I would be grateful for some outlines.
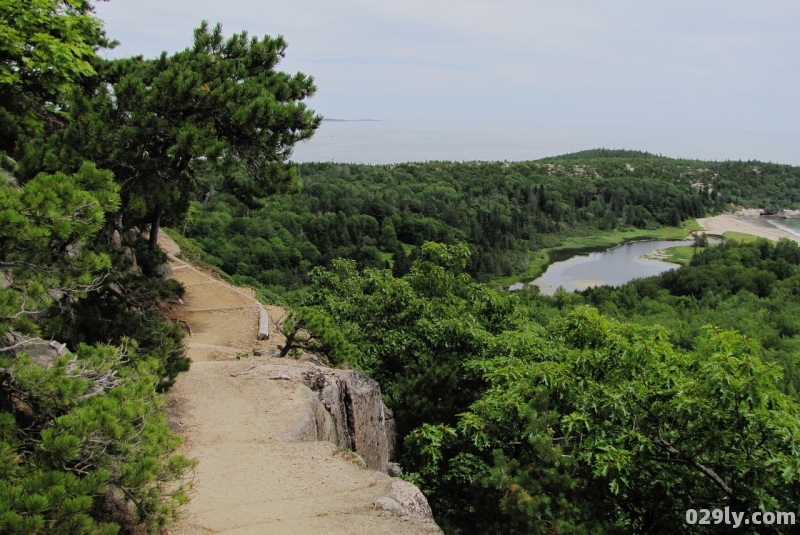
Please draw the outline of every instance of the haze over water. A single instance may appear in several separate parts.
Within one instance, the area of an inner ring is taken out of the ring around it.
[[[619,127],[544,125],[520,123],[452,122],[354,121],[349,122],[325,121],[310,141],[297,145],[292,160],[297,162],[328,161],[351,163],[382,164],[436,160],[455,161],[525,161],[596,148],[640,150],[671,157],[707,160],[758,160],[785,164],[800,165],[800,133],[754,132]]]

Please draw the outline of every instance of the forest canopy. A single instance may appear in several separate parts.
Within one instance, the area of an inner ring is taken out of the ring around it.
[[[602,287],[571,294],[560,291],[550,298],[532,290],[511,294],[480,282],[522,268],[531,256],[574,237],[654,231],[734,206],[759,206],[767,197],[775,208],[797,207],[798,168],[757,162],[695,162],[620,151],[589,151],[535,162],[437,162],[375,166],[326,163],[298,165],[305,187],[300,195],[272,197],[264,209],[253,210],[206,183],[209,194],[195,201],[181,230],[200,258],[269,296],[297,306],[319,348],[331,339],[330,362],[358,368],[378,380],[397,423],[399,460],[409,478],[426,493],[440,525],[449,533],[699,533],[683,519],[687,508],[706,507],[796,511],[796,496],[797,364],[800,347],[798,284],[800,247],[789,241],[728,242],[715,247],[700,239],[698,252],[686,267],[616,288]]]
[[[313,271],[314,291],[307,303],[337,321],[339,333],[354,346],[349,362],[380,380],[403,442],[398,448],[401,464],[430,500],[441,526],[453,533],[712,533],[715,528],[689,525],[683,520],[686,509],[711,506],[746,511],[795,511],[800,484],[796,446],[800,431],[795,385],[783,375],[796,367],[798,335],[790,332],[777,337],[790,348],[781,364],[757,340],[733,331],[706,325],[679,346],[673,344],[668,328],[610,319],[582,302],[582,297],[517,295],[474,283],[463,271],[467,248],[426,243],[407,276],[396,278],[387,270],[368,268],[359,273],[353,261],[335,260],[332,269]],[[691,289],[691,280],[737,268],[735,256],[757,254],[751,275],[757,278],[758,261],[782,266],[787,287],[798,288],[789,278],[800,276],[800,246],[788,241],[775,245],[765,241],[757,244],[729,244],[703,252],[689,267],[607,291],[623,295],[644,284],[669,286],[676,295]],[[706,297],[724,302],[738,283],[723,287],[708,286]],[[763,316],[773,305],[753,302],[739,317]],[[714,317],[713,312],[696,305],[690,309],[700,324]],[[780,533],[779,528],[741,526],[743,532]],[[785,294],[776,276],[768,293],[776,299]],[[669,295],[650,295],[651,307],[670,303]]]
[[[329,266],[336,257],[355,259],[360,267],[401,266],[397,273],[407,272],[407,257],[426,240],[446,244],[467,243],[471,251],[466,271],[483,282],[528,271],[536,254],[562,243],[568,238],[626,231],[629,238],[653,236],[660,229],[678,226],[682,221],[724,209],[732,205],[757,206],[769,200],[770,206],[785,208],[800,206],[800,168],[759,162],[701,162],[663,158],[635,152],[633,157],[613,151],[591,151],[567,157],[530,162],[437,162],[382,165],[311,163],[297,165],[304,187],[300,195],[271,197],[264,209],[255,210],[218,191],[225,186],[211,177],[202,184],[207,193],[193,203],[180,229],[204,250],[204,260],[235,276],[236,280],[281,295],[309,284],[308,271],[313,266]]]

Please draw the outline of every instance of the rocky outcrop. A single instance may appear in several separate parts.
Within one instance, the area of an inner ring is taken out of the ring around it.
[[[177,243],[164,232],[161,228],[158,235],[158,245],[168,256],[172,255],[173,257],[180,258],[181,256],[181,250]]]
[[[800,219],[800,210],[782,209],[774,215],[775,217],[791,219]]]
[[[8,333],[5,337],[5,342],[2,347],[11,348],[14,355],[22,353],[26,354],[32,361],[46,368],[50,367],[58,358],[58,357],[69,353],[64,344],[54,341],[49,341],[38,338],[26,339],[21,338]]]
[[[800,218],[800,210],[785,209],[781,209],[777,211],[772,211],[760,208],[753,208],[749,209],[743,208],[732,213],[732,215],[742,218],[755,218],[768,216],[770,217],[777,218],[796,219]]]
[[[194,363],[190,372],[180,375],[172,392],[174,425],[187,435],[186,454],[199,460],[197,492],[184,514],[184,520],[169,532],[180,533],[240,532],[245,533],[374,533],[404,535],[441,532],[429,515],[424,496],[414,487],[385,473],[391,442],[386,430],[393,420],[381,401],[379,385],[354,371],[329,369],[307,352],[298,360],[273,358],[283,340],[281,333],[274,329],[269,341],[256,341],[256,306],[241,308],[239,296],[253,297],[249,292],[235,288],[189,266],[176,265],[174,277],[187,286],[186,307],[169,307],[176,320],[193,320],[193,334],[187,348]],[[202,311],[208,301],[228,304],[229,310]],[[273,318],[285,317],[285,310],[272,305],[266,308]],[[375,470],[369,470],[363,459],[369,459]]]
[[[417,487],[410,483],[401,479],[392,479],[390,486],[389,495],[378,499],[374,503],[375,508],[394,513],[400,516],[407,516],[417,518],[432,518],[432,512],[427,500],[422,493]]]
[[[292,424],[283,434],[283,440],[290,443],[299,442],[303,442],[326,441],[336,443],[336,427],[330,414],[318,397],[311,389],[306,388],[304,392],[306,396],[307,406],[303,414],[297,419]]]
[[[434,521],[431,509],[424,495],[416,486],[395,476],[400,474],[399,466],[388,461],[394,448],[394,421],[390,410],[382,403],[380,387],[377,382],[357,371],[326,368],[312,363],[273,358],[268,363],[255,365],[238,375],[257,374],[275,381],[290,381],[299,385],[305,398],[305,406],[282,435],[282,441],[291,443],[327,441],[357,453],[357,465],[384,473],[379,480],[384,488],[381,495],[369,504],[365,510],[379,511],[381,515],[399,516],[417,523],[421,533],[442,533]]]
[[[386,434],[388,441],[387,448],[388,446],[388,458],[390,461],[395,459],[396,437],[396,424],[393,413],[389,408],[384,406],[385,426]]]
[[[359,454],[369,468],[387,474],[390,453],[394,448],[394,434],[393,419],[386,417],[391,414],[382,402],[380,387],[377,382],[354,370],[329,369],[311,365],[298,365],[281,366],[285,378],[306,385],[317,399],[309,398],[308,420],[300,422],[285,435],[291,441],[323,440],[332,442],[338,446],[349,449]],[[314,429],[317,435],[312,437]]]
[[[390,456],[394,449],[394,422],[391,412],[383,403],[379,383],[357,371],[326,368],[307,362],[293,362],[282,359],[273,359],[271,364],[256,365],[245,373],[263,374],[274,380],[286,380],[301,384],[308,388],[307,407],[304,417],[296,421],[283,435],[286,442],[328,441],[359,454],[369,468],[387,474]]]
[[[173,278],[174,275],[172,267],[169,263],[170,262],[166,262],[155,267],[155,275],[165,280]]]

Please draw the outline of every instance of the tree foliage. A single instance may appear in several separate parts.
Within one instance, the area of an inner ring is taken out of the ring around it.
[[[219,178],[230,192],[251,205],[274,193],[297,191],[300,182],[288,158],[295,143],[310,136],[321,120],[302,102],[316,91],[311,78],[299,73],[292,76],[275,70],[287,47],[282,38],[249,38],[245,32],[225,39],[220,28],[201,24],[189,49],[148,61],[140,57],[105,62],[93,56],[97,47],[110,46],[88,0],[0,1],[0,164],[3,169],[0,190],[0,329],[0,530],[4,533],[75,533],[160,532],[187,500],[188,476],[194,463],[174,453],[181,440],[167,428],[161,395],[188,366],[180,329],[162,319],[158,301],[182,294],[181,284],[160,279],[165,256],[156,246],[160,223],[181,221],[197,188],[196,171]],[[58,352],[73,351],[58,358],[27,355],[36,336],[60,340]],[[320,344],[333,356],[344,358],[347,343],[328,334]],[[312,310],[300,318],[315,330],[326,330],[331,321]],[[149,241],[141,232],[150,225]]]
[[[400,259],[397,275],[409,271],[398,250],[431,241],[448,244],[467,243],[471,252],[466,270],[480,282],[525,272],[542,250],[562,245],[566,238],[627,231],[630,236],[667,226],[729,206],[730,201],[753,204],[768,195],[772,206],[790,207],[796,205],[800,168],[755,162],[750,166],[743,164],[675,160],[636,153],[631,156],[609,151],[570,158],[527,162],[438,162],[386,165],[351,165],[328,163],[306,163],[298,166],[304,185],[301,195],[271,197],[264,209],[255,210],[218,191],[225,188],[221,180],[210,177],[204,182],[205,194],[196,197],[193,218],[184,224],[185,233],[204,250],[206,261],[223,269],[238,281],[260,287],[274,295],[308,286],[310,269],[317,266],[330,267],[333,258],[355,259],[360,267],[383,268]],[[757,182],[769,186],[768,192],[752,188]]]
[[[735,333],[708,330],[696,352],[680,353],[671,346],[662,331],[611,322],[590,309],[577,309],[553,326],[546,352],[492,359],[474,363],[491,385],[462,417],[460,429],[480,451],[493,451],[494,464],[485,481],[502,489],[504,505],[529,532],[542,532],[697,533],[697,527],[684,524],[684,511],[697,507],[729,507],[733,510],[795,510],[798,480],[795,440],[800,430],[796,402],[779,391],[780,367],[762,362],[758,346]]]
[[[360,366],[380,381],[404,441],[399,451],[409,477],[425,491],[442,526],[454,533],[690,533],[684,518],[686,509],[703,507],[739,510],[795,511],[800,484],[795,442],[800,431],[797,400],[782,391],[782,367],[762,359],[761,346],[735,332],[707,327],[689,351],[672,345],[666,329],[612,321],[585,305],[543,315],[514,297],[474,283],[464,273],[468,248],[427,243],[407,276],[397,280],[386,270],[365,269],[360,274],[351,261],[334,261],[332,270],[314,272],[317,288],[311,301],[325,313],[336,317],[344,335],[359,350]]]
[[[0,185],[0,262],[6,283],[0,291],[0,320],[5,329],[18,329],[34,333],[36,329],[32,319],[41,314],[55,299],[78,297],[98,284],[103,271],[111,266],[108,257],[90,250],[85,244],[103,225],[106,213],[115,211],[119,203],[118,188],[110,172],[98,170],[93,164],[85,164],[77,174],[71,176],[61,173],[51,175],[41,174],[20,188],[16,188],[7,183]]]
[[[358,357],[356,348],[345,339],[333,318],[317,309],[308,307],[302,307],[296,311],[292,311],[278,324],[278,328],[287,339],[278,356],[282,358],[290,354],[293,349],[299,349],[324,355],[332,365],[357,365]]]
[[[111,44],[105,38],[102,22],[93,15],[93,8],[88,0],[1,0],[0,5],[0,126],[0,151],[10,153],[15,149],[15,145],[42,128],[46,119],[55,120],[59,114],[56,107],[62,97],[71,91],[73,83],[95,73],[92,62],[97,47]]]
[[[263,197],[280,192],[298,191],[299,181],[294,168],[287,160],[295,143],[310,137],[321,121],[302,101],[315,93],[313,79],[303,74],[289,75],[275,69],[285,54],[286,44],[283,38],[250,38],[245,32],[225,38],[219,25],[212,29],[204,22],[195,32],[193,46],[181,52],[147,60],[140,57],[102,62],[96,82],[85,92],[76,93],[66,110],[73,121],[54,138],[43,139],[28,152],[25,163],[30,170],[63,165],[64,160],[76,162],[88,159],[113,172],[121,186],[123,226],[151,224],[151,248],[155,248],[155,239],[160,224],[180,221],[187,211],[189,200],[197,190],[197,168],[221,177],[226,189],[248,204],[258,204]]]
[[[698,251],[687,266],[655,277],[633,281],[619,288],[599,287],[571,296],[572,301],[591,303],[609,316],[646,325],[660,325],[667,328],[671,342],[684,349],[695,349],[703,335],[705,325],[712,324],[725,329],[735,329],[761,344],[764,360],[779,363],[784,369],[783,389],[796,395],[798,391],[798,356],[800,352],[800,296],[797,291],[800,286],[800,245],[785,239],[776,244],[764,240],[748,243],[732,241]],[[538,302],[550,303],[549,297],[537,297]]]

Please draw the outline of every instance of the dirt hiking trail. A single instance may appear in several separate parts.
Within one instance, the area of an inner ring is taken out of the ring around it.
[[[199,460],[192,500],[182,512],[182,520],[167,530],[171,535],[230,534],[398,534],[441,533],[432,520],[385,511],[378,505],[390,495],[395,478],[358,466],[350,455],[328,442],[287,443],[282,437],[308,410],[308,389],[303,385],[274,378],[290,360],[253,356],[253,351],[274,349],[285,340],[271,323],[270,340],[257,341],[258,305],[248,290],[233,287],[191,265],[171,260],[174,278],[186,285],[184,304],[172,305],[167,313],[170,318],[187,322],[192,334],[186,338],[188,353],[193,362],[189,371],[180,375],[170,394],[169,420],[174,429],[186,438],[181,453]],[[284,311],[278,307],[267,307],[272,320],[280,320]],[[245,373],[256,364],[268,373]],[[170,253],[169,242],[163,246]]]

